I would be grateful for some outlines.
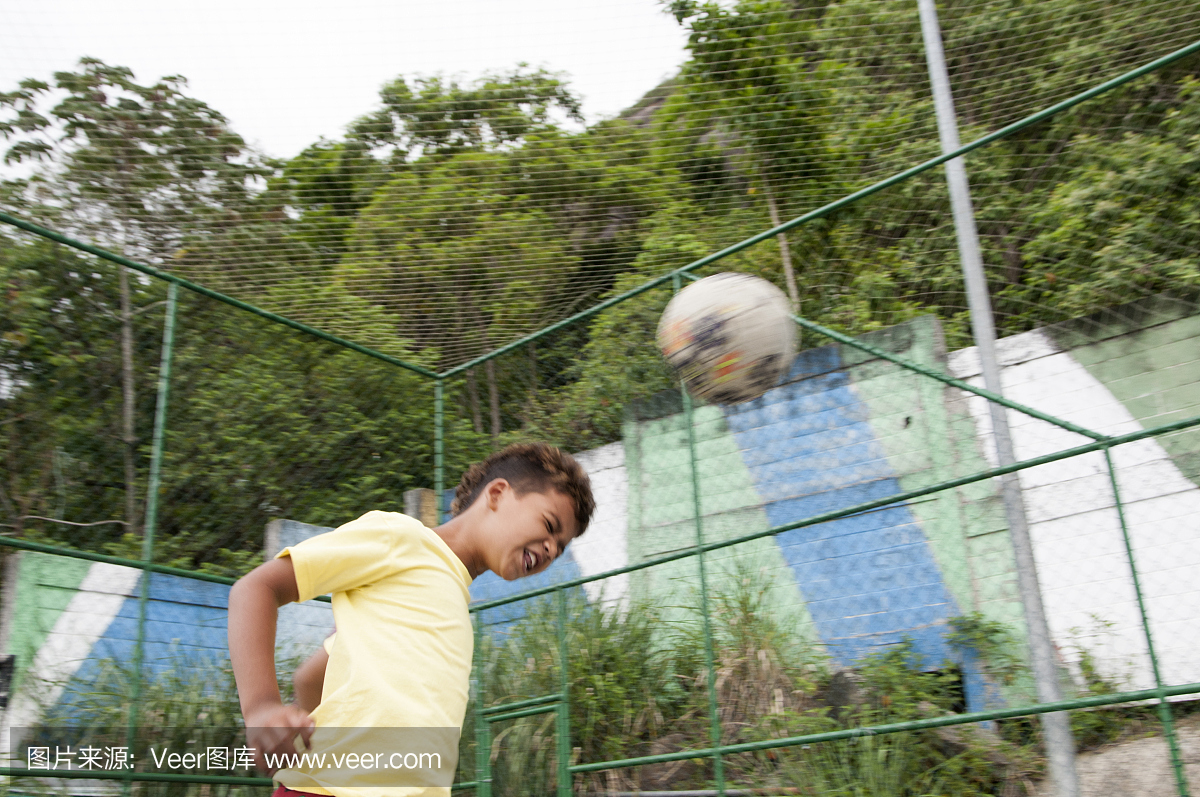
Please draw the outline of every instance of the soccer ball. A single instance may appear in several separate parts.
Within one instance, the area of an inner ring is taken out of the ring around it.
[[[748,401],[761,395],[776,384],[796,355],[796,332],[788,300],[782,291],[764,279],[739,273],[720,273],[690,284],[673,297],[662,314],[657,331],[657,343],[662,353],[690,394],[706,401],[727,404]]]

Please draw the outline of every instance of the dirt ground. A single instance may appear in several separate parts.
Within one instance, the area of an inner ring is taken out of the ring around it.
[[[1076,759],[1083,797],[1178,797],[1179,793],[1165,740],[1161,735],[1122,742],[1080,754]],[[1200,716],[1191,716],[1176,725],[1190,793],[1194,795],[1200,794]],[[1037,797],[1055,797],[1051,784],[1043,781],[1036,792]]]

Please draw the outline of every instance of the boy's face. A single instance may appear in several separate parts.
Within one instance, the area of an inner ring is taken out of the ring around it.
[[[482,498],[487,501],[488,522],[482,538],[489,569],[506,580],[513,580],[543,571],[558,557],[578,532],[573,500],[555,489],[545,492],[530,491],[520,496],[505,479],[497,479],[486,487]]]

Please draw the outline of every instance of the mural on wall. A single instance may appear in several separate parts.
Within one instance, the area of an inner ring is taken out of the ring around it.
[[[744,406],[696,408],[690,443],[676,394],[636,408],[621,442],[578,455],[592,479],[599,509],[591,527],[548,571],[534,578],[508,583],[488,574],[471,585],[474,600],[491,600],[535,587],[610,571],[707,541],[730,539],[982,470],[994,459],[984,401],[843,346],[802,352],[782,385]],[[756,579],[774,619],[821,649],[837,667],[907,637],[931,668],[959,655],[945,642],[948,618],[974,610],[1007,624],[1023,640],[1023,621],[1003,512],[993,484],[980,482],[858,515],[795,529],[716,551],[705,558],[712,591],[735,588],[737,579]],[[1159,299],[1109,314],[1011,337],[1000,342],[1005,390],[1014,400],[1105,433],[1119,434],[1200,413],[1200,317],[1194,307]],[[1103,454],[1093,454],[1040,466],[1020,473],[1050,626],[1064,664],[1073,665],[1086,649],[1106,674],[1132,689],[1154,685]],[[36,717],[38,702],[61,700],[104,659],[129,660],[133,648],[141,574],[134,569],[24,552],[6,575],[13,597],[4,608],[0,653],[16,655],[18,672],[4,726],[19,727]],[[1200,635],[1191,630],[1200,605],[1200,430],[1118,447],[1113,454],[1156,647],[1168,683],[1200,681]],[[168,668],[182,657],[224,657],[227,587],[157,574],[151,577],[146,660],[150,668]],[[696,610],[696,560],[689,558],[583,585],[589,598],[618,608],[645,599],[676,620]],[[961,378],[978,382],[977,354],[971,348],[946,355],[936,320],[928,316],[869,336],[875,345]],[[328,603],[286,607],[279,622],[281,645],[297,655],[318,645],[333,625]],[[1010,411],[1018,457],[1026,458],[1078,445],[1080,437]],[[1002,699],[970,660],[962,661],[971,709]],[[484,621],[499,634],[521,618],[524,602],[488,610]],[[275,549],[325,529],[286,521],[276,529]],[[698,451],[695,492],[688,446]],[[699,529],[692,509],[697,498],[701,509]]]

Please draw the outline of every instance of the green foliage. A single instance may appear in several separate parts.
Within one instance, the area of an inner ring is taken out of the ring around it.
[[[64,532],[55,539],[73,543],[110,540],[122,534],[125,486],[122,480],[121,373],[119,294],[115,269],[91,262],[47,241],[25,247],[0,237],[0,282],[7,295],[6,311],[0,318],[0,369],[4,385],[0,398],[4,422],[0,429],[0,442],[6,474],[0,493],[6,524],[17,533]],[[158,337],[151,326],[140,324],[133,328],[132,349],[139,356],[155,349]],[[151,308],[161,296],[161,287],[133,282],[130,287],[134,303]],[[61,524],[44,525],[36,517],[87,523],[117,519],[116,523],[87,527],[68,527]],[[137,417],[145,421],[152,417],[154,396],[140,395]],[[147,315],[159,322],[161,313]]]
[[[251,181],[266,175],[262,167],[246,155],[244,141],[230,130],[223,115],[185,94],[186,80],[170,76],[149,87],[136,83],[131,70],[84,57],[78,72],[56,72],[54,85],[26,79],[16,91],[0,95],[0,109],[13,114],[0,125],[0,133],[12,143],[4,156],[7,163],[31,160],[48,162],[31,180],[23,197],[71,232],[88,234],[95,240],[134,257],[160,262],[177,248],[184,232],[219,223],[224,210],[247,200]],[[41,107],[53,99],[58,102],[47,110]]]
[[[582,122],[579,99],[572,94],[562,76],[540,69],[532,70],[523,64],[510,72],[489,74],[466,86],[440,76],[414,78],[411,84],[401,76],[381,89],[382,109],[358,120],[351,128],[350,137],[374,147],[393,147],[400,158],[444,158],[461,152],[503,148],[519,143],[529,136],[552,125],[552,113],[557,110],[573,121]]]
[[[170,669],[144,669],[139,683],[135,669],[127,662],[110,659],[88,662],[85,680],[72,682],[69,690],[42,719],[42,728],[68,728],[92,746],[128,747],[138,770],[152,769],[150,750],[205,753],[208,747],[236,748],[245,746],[244,724],[230,662],[218,656],[200,657],[173,656]],[[207,784],[138,782],[133,788],[138,797],[266,797],[272,788]],[[281,696],[290,701],[292,688],[291,674],[300,661],[286,658],[279,663],[278,679]],[[37,781],[18,782],[22,794],[53,794],[57,792]],[[207,775],[259,776],[254,770],[211,773],[204,767],[188,774]],[[129,739],[130,715],[136,705],[135,734]]]
[[[1130,132],[1115,140],[1084,134],[1073,140],[1070,159],[1076,166],[1070,178],[1057,185],[1036,220],[1044,230],[1025,247],[1036,274],[1022,286],[1012,288],[1007,294],[1026,293],[1026,302],[1048,304],[1069,316],[1086,314],[1118,301],[1121,296],[1166,292],[1185,298],[1200,296],[1200,268],[1195,255],[1200,242],[1200,202],[1196,199],[1200,176],[1200,83],[1190,76],[1181,82],[1177,105],[1164,114],[1157,126],[1136,133]]]
[[[982,662],[986,673],[1005,685],[1012,685],[1024,668],[1023,658],[1010,629],[1006,624],[989,618],[981,612],[975,611],[950,618],[948,622],[952,630],[947,635],[947,642],[961,651],[974,653]]]
[[[891,647],[856,664],[852,691],[839,703],[833,695],[834,674],[820,651],[775,622],[762,580],[732,578],[730,589],[712,595],[717,701],[722,744],[735,744],[948,714],[959,697],[957,675],[950,669],[926,672],[908,644]],[[577,591],[569,593],[566,642],[569,658],[572,763],[589,762],[708,747],[711,743],[702,623],[698,613],[666,628],[657,609],[637,603],[621,608],[590,603]],[[724,756],[726,779],[731,788],[793,788],[802,794],[860,796],[985,795],[1016,787],[1039,768],[1036,754],[972,728],[892,734]],[[557,607],[553,598],[531,600],[524,618],[504,633],[486,627],[477,654],[485,705],[498,705],[559,691]],[[554,714],[545,714],[493,724],[490,758],[497,795],[541,794],[553,788],[556,754]],[[576,778],[577,791],[713,788],[713,774],[705,759],[685,760]],[[475,779],[474,712],[470,709],[461,747],[459,780]]]
[[[32,164],[32,177],[2,185],[0,202],[22,214],[431,369],[453,367],[763,230],[774,210],[793,218],[938,153],[918,16],[900,0],[678,0],[663,4],[688,35],[682,70],[627,113],[583,129],[579,99],[563,75],[523,65],[468,80],[435,76],[398,76],[341,140],[316,142],[295,158],[273,163],[250,151],[219,112],[190,95],[181,76],[140,84],[129,69],[87,58],[49,82],[26,80],[0,98],[7,161]],[[399,505],[401,490],[432,484],[432,390],[418,378],[200,303],[184,304],[169,426],[160,543],[169,561],[235,572],[252,562],[264,522],[281,515],[334,524],[368,508]],[[1193,57],[970,155],[967,161],[987,276],[1001,334],[1015,333],[1154,293],[1198,297],[1200,93]],[[0,508],[13,532],[101,550],[136,551],[144,508],[163,290],[111,265],[6,238],[0,241],[0,278],[9,293],[0,325]],[[470,460],[511,439],[547,438],[576,451],[619,439],[628,404],[672,386],[652,340],[668,287],[629,299],[447,383],[447,482]],[[1198,9],[1161,0],[1116,4],[1080,0],[944,3],[938,8],[964,141],[1177,47],[1200,22]],[[971,343],[950,207],[941,170],[932,170],[788,233],[803,316],[855,335],[934,312],[952,349]],[[780,248],[765,242],[716,265],[784,283]]]
[[[588,602],[581,590],[569,593],[567,643],[570,658],[569,691],[573,758],[580,762],[610,760],[645,746],[662,733],[666,718],[677,716],[688,693],[679,684],[671,653],[654,632],[658,617],[651,606],[636,605],[621,614]],[[560,691],[556,600],[552,597],[531,601],[527,616],[507,634],[486,635],[476,655],[486,686],[485,705],[497,705]],[[555,760],[554,713],[492,725],[494,776],[500,794],[542,794],[553,787]],[[473,771],[474,751],[460,755],[460,773]],[[464,744],[470,746],[471,738],[464,728]]]

